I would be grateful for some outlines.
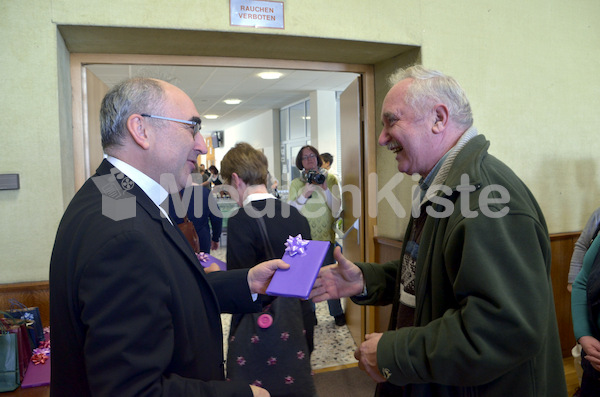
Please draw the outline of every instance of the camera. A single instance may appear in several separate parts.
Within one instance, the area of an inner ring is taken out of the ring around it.
[[[322,174],[317,171],[312,170],[307,172],[306,178],[308,183],[320,185],[324,183],[326,180],[326,176]]]

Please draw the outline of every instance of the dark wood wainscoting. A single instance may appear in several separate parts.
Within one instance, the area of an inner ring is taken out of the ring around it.
[[[14,299],[29,307],[38,307],[40,311],[43,326],[49,326],[49,281],[41,281],[39,282],[29,282],[6,284],[0,284],[0,310],[5,310],[10,308],[10,299]]]
[[[552,258],[551,277],[554,296],[554,300],[563,357],[571,357],[571,350],[575,343],[571,314],[571,295],[567,289],[569,268],[574,246],[581,232],[573,232],[569,233],[550,234]]]
[[[28,307],[39,307],[42,323],[45,327],[50,325],[49,320],[49,281],[42,281],[40,282],[29,282],[6,284],[0,284],[0,310],[5,310],[10,308],[10,304],[9,299],[15,299]],[[39,386],[41,387],[24,388],[26,389],[19,388],[12,392],[0,393],[4,397],[48,397],[50,394],[50,386]]]
[[[555,305],[563,357],[570,357],[571,349],[575,344],[571,316],[571,298],[567,288],[567,283],[570,261],[575,243],[581,232],[550,234],[552,261],[551,274]],[[399,258],[402,245],[401,241],[380,237],[374,237],[376,262],[381,263]],[[374,311],[374,328],[376,332],[381,332],[387,329],[391,307],[390,305],[383,307],[377,307]]]

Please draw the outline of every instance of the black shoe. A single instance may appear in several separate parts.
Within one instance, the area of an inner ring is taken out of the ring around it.
[[[336,326],[342,326],[346,325],[346,321],[345,316],[344,314],[339,314],[341,315],[334,316]]]

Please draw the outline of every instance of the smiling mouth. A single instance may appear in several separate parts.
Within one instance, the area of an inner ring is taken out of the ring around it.
[[[402,151],[403,149],[403,147],[397,142],[393,142],[389,144],[388,145],[388,149],[396,154]]]

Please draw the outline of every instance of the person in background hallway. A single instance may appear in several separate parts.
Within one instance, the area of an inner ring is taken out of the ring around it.
[[[273,176],[268,170],[267,172],[267,180],[266,185],[268,192],[274,196],[276,198],[281,198],[277,188],[278,188],[278,183],[279,183],[278,179]]]
[[[574,281],[582,269],[583,261],[587,251],[598,233],[600,229],[600,207],[592,213],[574,246],[574,250],[572,256],[569,269],[567,290],[571,293],[572,291]],[[580,365],[582,368],[577,368],[579,376],[584,372],[584,363],[581,359],[581,353],[582,347],[578,342],[572,350],[575,361],[575,366]],[[575,394],[575,396],[580,396],[581,392],[579,389]],[[579,282],[585,285],[585,282]],[[574,316],[573,311],[571,316]]]
[[[311,233],[314,240],[328,241],[332,244],[323,263],[328,264],[334,263],[333,252],[335,241],[335,234],[333,226],[341,211],[341,205],[339,183],[336,177],[321,168],[322,161],[318,151],[314,146],[306,145],[298,152],[295,163],[296,167],[302,171],[301,176],[291,181],[289,192],[289,203],[295,207],[307,218],[311,228]],[[345,316],[339,298],[328,300],[329,314],[334,317],[336,325],[341,326],[346,324]],[[311,173],[324,179],[321,183],[309,182]]]
[[[383,264],[352,263],[336,248],[335,256],[337,264],[322,268],[310,295],[316,302],[350,295],[355,303],[370,305],[393,305],[388,332],[368,334],[355,353],[360,365],[378,383],[377,394],[399,396],[565,397],[567,392],[550,276],[551,254],[549,237],[543,214],[531,192],[509,167],[488,153],[489,141],[474,128],[470,105],[464,92],[455,79],[436,71],[414,66],[397,71],[391,78],[392,87],[385,97],[381,111],[382,129],[378,143],[388,148],[396,158],[398,170],[409,175],[418,174],[422,177],[413,198],[413,207],[405,235],[400,259]]]
[[[321,167],[326,170],[328,174],[332,174],[338,181],[338,187],[341,193],[341,180],[339,176],[331,169],[334,158],[330,153],[321,153],[320,156],[322,161],[322,165]],[[338,244],[336,243],[336,245],[340,245]]]
[[[583,230],[575,244],[569,268],[567,289],[571,292],[573,283],[581,269],[583,264],[583,259],[592,241],[596,236],[600,227],[600,208],[597,208],[592,214],[588,220]]]
[[[275,258],[282,258],[288,237],[300,234],[303,239],[311,239],[310,227],[306,218],[301,215],[297,209],[275,198],[268,190],[266,183],[268,162],[266,156],[247,143],[241,142],[232,147],[223,158],[221,164],[221,171],[224,181],[235,189],[237,201],[240,207],[236,214],[228,219],[228,237],[232,243],[228,245],[226,262],[229,269],[245,269],[272,258],[262,236],[257,219],[262,218],[266,228],[268,241]],[[245,364],[254,368],[247,368],[243,371],[260,377],[261,382],[274,396],[276,391],[267,386],[271,384],[281,384],[280,395],[288,395],[313,397],[316,391],[311,377],[310,356],[314,348],[314,326],[316,320],[311,301],[294,298],[262,296],[263,304],[273,303],[277,300],[286,300],[291,301],[285,304],[286,312],[275,318],[279,327],[306,338],[304,349],[309,349],[306,353],[308,362],[297,359],[297,351],[281,351],[277,362],[282,364],[285,357],[293,356],[284,376],[290,376],[298,380],[297,384],[287,385],[275,376],[282,375],[274,368],[270,368],[269,357],[252,349],[247,350],[248,355],[244,354]],[[231,321],[230,338],[235,335],[235,331],[243,317],[252,315],[234,314]],[[228,356],[228,365],[235,365],[235,357]],[[252,344],[248,338],[248,345]]]
[[[50,312],[52,335],[51,396],[269,396],[267,390],[239,382],[226,381],[224,372],[223,341],[220,312],[249,312],[262,309],[254,294],[264,293],[275,270],[290,267],[280,260],[266,262],[249,269],[206,274],[191,247],[177,226],[173,225],[162,206],[169,193],[181,190],[185,185],[199,155],[207,152],[206,145],[199,131],[201,120],[192,100],[179,88],[160,80],[135,78],[112,87],[102,101],[100,113],[102,145],[107,157],[76,194],[66,210],[58,229],[50,264]]]
[[[573,328],[576,340],[583,347],[581,364],[583,371],[579,393],[579,397],[595,397],[600,395],[600,277],[600,239],[595,238],[588,247],[582,261],[583,265],[572,285],[572,294],[571,299]]]
[[[330,171],[331,166],[333,162],[333,156],[329,153],[321,153],[320,155],[322,162],[322,168],[328,170],[326,171]]]
[[[223,181],[216,166],[212,165],[209,168],[210,175],[209,178],[208,178],[213,187],[218,186],[223,184]]]
[[[207,188],[196,184],[193,184],[178,193],[169,195],[169,217],[177,224],[183,223],[186,214],[189,220],[193,223],[199,238],[200,251],[208,253],[219,248],[219,244],[222,228],[222,220],[223,216],[220,211],[214,197]],[[189,199],[189,204],[186,211],[181,211],[180,204],[188,203]],[[186,194],[190,194],[189,198]]]
[[[208,176],[206,172],[204,164],[199,164],[196,170],[196,171],[191,174],[192,178],[192,182],[198,185],[202,185],[208,178]]]
[[[213,193],[217,194],[221,197],[225,197],[228,195],[227,191],[223,189],[223,181],[221,176],[216,166],[212,165],[209,168],[210,176],[208,180],[212,190],[214,190]]]
[[[207,187],[209,187],[209,183],[207,183],[209,176],[204,164],[200,164],[198,167],[198,172],[201,176],[201,180],[195,181],[193,181],[197,183],[200,185]]]

